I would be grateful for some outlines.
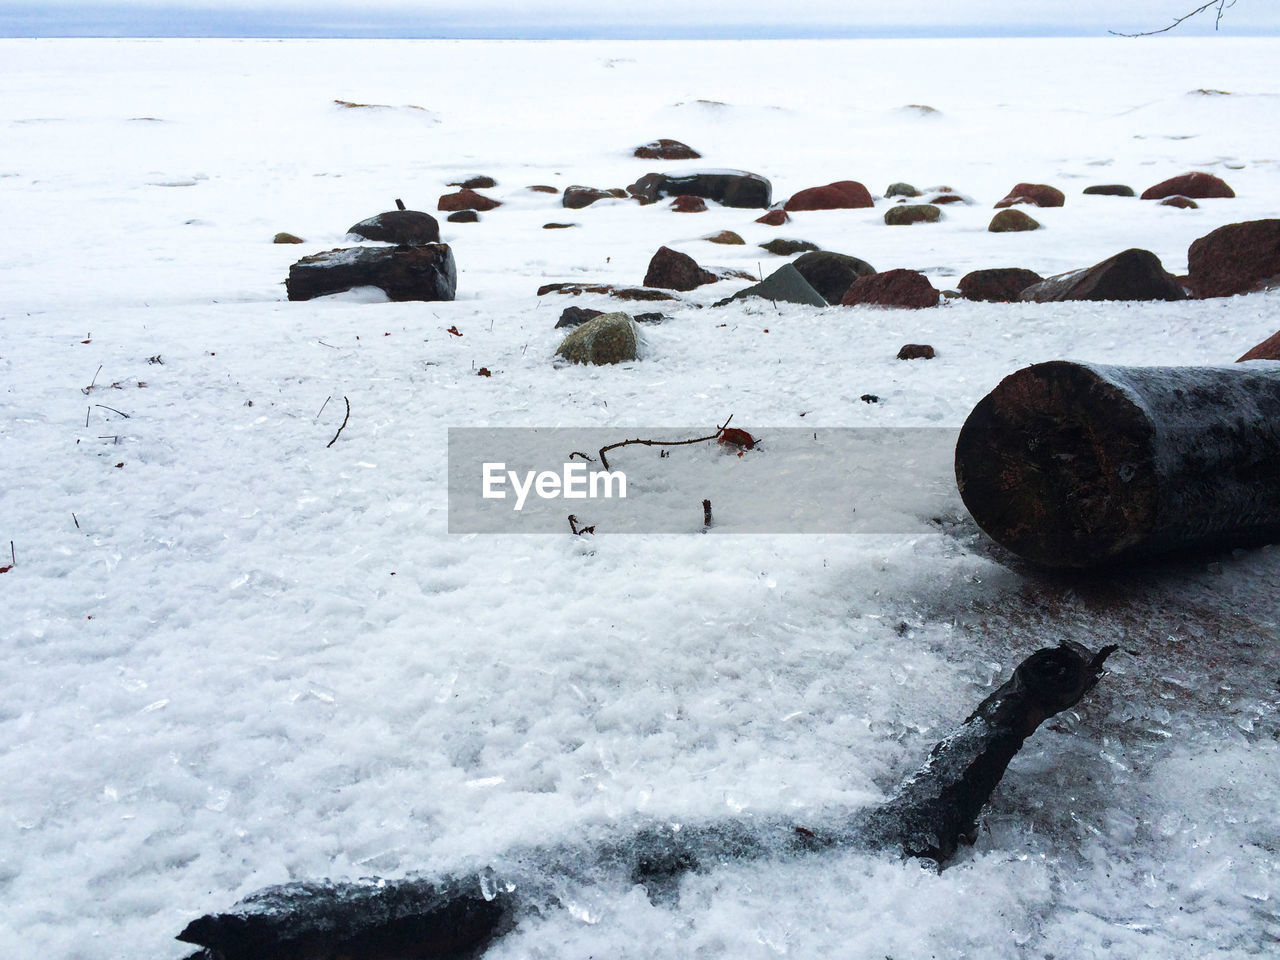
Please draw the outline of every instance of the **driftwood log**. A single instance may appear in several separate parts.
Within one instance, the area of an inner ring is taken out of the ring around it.
[[[1034,365],[1010,375],[976,405],[960,432],[955,453],[956,480],[964,503],[979,526],[998,543],[1029,560],[1052,567],[1081,568],[1140,557],[1265,543],[1280,539],[1280,362],[1259,362],[1228,367],[1118,367],[1057,361]]]
[[[447,878],[298,883],[268,888],[236,904],[226,913],[204,916],[190,922],[177,939],[203,947],[191,960],[405,960],[409,958],[452,960],[476,956],[526,914],[558,906],[555,878],[589,879],[606,874],[644,885],[652,899],[670,895],[682,874],[745,858],[787,858],[832,848],[884,849],[945,862],[962,842],[972,842],[979,813],[1022,744],[1044,720],[1075,704],[1095,685],[1114,646],[1092,653],[1076,643],[1036,651],[1016,668],[1012,677],[984,700],[955,732],[935,746],[925,763],[885,803],[829,823],[804,825],[770,820],[652,826],[587,853],[578,847],[522,851],[483,873]]]

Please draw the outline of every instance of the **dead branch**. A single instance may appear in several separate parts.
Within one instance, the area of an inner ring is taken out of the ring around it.
[[[132,416],[109,406],[101,404],[93,404],[95,406],[112,411],[127,419]]]
[[[732,413],[724,423],[719,426],[714,434],[708,436],[675,441],[664,441],[636,438],[626,440],[604,446],[598,452],[602,467],[606,470],[610,469],[606,455],[607,451],[630,445],[658,446],[663,447],[695,444],[719,439],[719,438],[732,419]]]
[[[344,394],[343,398],[346,404],[346,414],[340,426],[332,439],[326,446],[326,448],[332,447],[349,421],[350,409],[350,403],[348,398]]]
[[[1129,37],[1151,36],[1170,31],[1185,21],[1194,17],[1216,6],[1214,29],[1218,31],[1223,15],[1224,9],[1234,6],[1237,0],[1211,0],[1184,15],[1175,18],[1168,26],[1155,30],[1132,33],[1125,33],[1111,30],[1107,32],[1116,36]]]
[[[575,451],[570,454],[569,459],[572,460],[576,457],[579,457],[588,462],[595,462],[595,459],[584,453]]]
[[[570,525],[571,531],[574,535],[594,534],[596,529],[595,525],[579,527],[577,525],[579,521],[576,515],[568,515],[568,521]]]

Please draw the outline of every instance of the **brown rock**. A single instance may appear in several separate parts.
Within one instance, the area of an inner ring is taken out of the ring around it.
[[[537,296],[542,296],[552,292],[567,295],[598,294],[611,296],[617,299],[633,301],[663,301],[679,299],[674,296],[661,290],[629,287],[618,287],[608,284],[583,284],[571,282],[555,282],[538,287]]]
[[[932,359],[936,356],[934,348],[930,345],[924,344],[906,344],[900,348],[896,359],[903,360],[926,359]]]
[[[381,213],[358,223],[349,228],[348,233],[367,240],[412,245],[438,242],[440,238],[438,221],[428,213],[409,210],[394,210]]]
[[[930,199],[929,203],[937,205],[940,204],[967,203],[962,196],[952,193],[942,193]]]
[[[705,200],[700,197],[688,195],[680,195],[675,198],[670,205],[671,209],[676,212],[687,213],[691,213],[706,212],[707,208]]]
[[[1235,198],[1235,193],[1222,179],[1204,172],[1196,171],[1171,178],[1150,187],[1141,194],[1141,199],[1160,199],[1176,195],[1195,199],[1212,198]]]
[[[278,244],[300,244],[305,242],[303,239],[286,232],[280,232],[275,235],[273,239],[273,243]]]
[[[337,249],[302,258],[291,266],[286,283],[288,299],[292,301],[307,300],[363,286],[379,286],[392,301],[446,301],[454,299],[456,287],[456,268],[450,246],[440,243],[413,246],[361,247]]]
[[[930,204],[902,204],[890,208],[884,215],[884,221],[886,225],[909,225],[919,223],[929,223],[938,221],[942,213],[937,206]]]
[[[852,282],[841,301],[841,305],[873,305],[906,308],[924,308],[937,306],[940,295],[924,275],[910,269],[895,269],[858,278]]]
[[[448,222],[461,223],[470,223],[479,222],[480,219],[478,213],[474,210],[460,210],[450,214],[446,219]]]
[[[987,230],[996,233],[1029,231],[1039,229],[1041,225],[1034,219],[1020,210],[1010,208],[1001,210],[994,215]]]
[[[578,226],[578,224],[572,223],[549,222],[543,225],[543,229],[566,229]]]
[[[683,291],[692,290],[701,285],[714,282],[718,279],[715,275],[699,267],[692,257],[663,246],[652,257],[643,282],[644,286]]]
[[[1169,206],[1182,209],[1198,209],[1198,204],[1193,200],[1187,197],[1179,195],[1166,197],[1159,201],[1159,205]]]
[[[1185,293],[1175,278],[1164,270],[1160,260],[1150,251],[1131,248],[1090,267],[1050,277],[1023,290],[1019,297],[1021,301],[1052,302],[1085,300],[1092,301],[1120,300],[1125,301],[1172,301],[1185,299]]]
[[[1040,207],[1060,207],[1064,205],[1065,197],[1061,191],[1051,186],[1044,184],[1019,183],[1009,192],[1007,196],[995,205],[997,209],[1009,207],[1015,204],[1028,204]]]
[[[1022,268],[994,268],[973,271],[965,275],[958,284],[960,294],[966,299],[975,301],[996,302],[1004,302],[1017,301],[1021,292],[1028,287],[1043,280],[1041,276],[1033,271]]]
[[[1119,184],[1108,184],[1104,185],[1095,185],[1084,188],[1083,194],[1088,195],[1099,195],[1129,197],[1134,197],[1135,193],[1133,189],[1127,185]]]
[[[534,192],[552,194],[557,194],[560,192],[558,188],[550,185],[544,185],[540,184],[527,187],[528,190]]]
[[[820,250],[818,246],[808,241],[793,239],[778,238],[758,245],[763,249],[775,255],[782,256],[789,256],[799,253]]]
[[[757,219],[754,222],[772,226],[780,226],[790,221],[790,218],[784,209],[779,208],[770,211]]]
[[[1280,360],[1280,331],[1273,335],[1252,348],[1239,358],[1238,362],[1253,360]]]
[[[565,208],[574,209],[582,209],[601,199],[609,198],[613,195],[606,190],[578,185],[571,185],[565,189],[562,198],[562,204]]]
[[[501,202],[481,195],[470,189],[464,188],[455,193],[443,195],[439,199],[437,207],[439,211],[454,211],[465,210],[488,211],[500,206]]]
[[[460,187],[466,189],[486,189],[496,187],[497,183],[493,178],[485,175],[477,175],[463,181],[452,182],[447,185]]]
[[[745,240],[738,234],[732,231],[724,230],[719,233],[712,236],[704,237],[709,242],[725,245],[745,245]]]
[[[1230,296],[1251,291],[1280,275],[1280,219],[1265,219],[1225,225],[1194,241],[1188,249],[1189,281],[1197,297],[1205,298]]]
[[[791,197],[784,206],[787,211],[801,211],[868,208],[874,206],[873,199],[864,185],[856,181],[844,180],[821,186],[803,189]]]
[[[597,316],[603,315],[604,311],[574,306],[569,306],[564,309],[555,327],[556,329],[576,327]]]
[[[670,160],[698,159],[702,156],[686,144],[668,138],[661,138],[650,143],[637,147],[634,152],[636,158]]]
[[[644,204],[652,203],[662,198],[688,194],[715,201],[727,207],[744,208],[768,208],[771,201],[771,184],[767,179],[759,175],[743,171],[724,170],[726,171],[682,174],[648,173],[626,189],[628,193]]]

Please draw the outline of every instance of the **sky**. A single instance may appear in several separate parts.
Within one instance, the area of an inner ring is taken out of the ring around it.
[[[1002,36],[1098,36],[1110,30],[1128,32],[1159,29],[1199,5],[1195,0],[1039,0],[1030,4],[1006,0],[894,0],[798,0],[788,3],[766,0],[620,0],[610,3],[564,0],[411,2],[404,0],[169,0],[0,0],[0,37],[67,36],[524,37],[661,37]],[[1224,14],[1218,33],[1225,36],[1280,34],[1280,5],[1271,0],[1237,0]],[[1172,36],[1214,33],[1212,9],[1178,27]]]

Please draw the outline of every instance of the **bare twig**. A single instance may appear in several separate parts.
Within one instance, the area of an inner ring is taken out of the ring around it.
[[[104,365],[100,364],[92,379],[90,384],[86,388],[82,388],[82,393],[88,394],[95,388],[97,376],[99,375]]]
[[[579,457],[586,461],[595,462],[595,459],[584,453],[575,451],[569,455],[569,460],[573,460],[575,457]]]
[[[658,446],[663,447],[694,444],[718,439],[732,419],[732,414],[723,424],[719,426],[714,434],[708,436],[675,441],[665,441],[634,438],[607,445],[601,448],[598,453],[602,467],[606,470],[610,469],[606,455],[607,451],[630,445]]]
[[[1152,36],[1172,30],[1185,21],[1194,17],[1216,6],[1214,29],[1218,31],[1223,15],[1224,9],[1234,6],[1237,0],[1211,0],[1184,15],[1175,18],[1168,26],[1155,30],[1132,33],[1126,33],[1108,30],[1108,33],[1116,36],[1129,37]]]
[[[345,395],[343,398],[346,404],[346,414],[342,423],[335,434],[332,440],[328,443],[326,448],[332,447],[347,424],[350,413],[350,403],[348,398]]]
[[[702,502],[704,522],[704,528],[709,528],[712,524],[712,512],[710,499],[703,499]]]
[[[89,424],[89,420],[91,412],[92,407],[86,408],[86,416],[85,427],[88,428]]]
[[[16,554],[13,540],[10,541],[11,553],[11,563],[16,567]]]
[[[570,525],[571,531],[574,535],[594,534],[596,528],[595,525],[577,527],[578,519],[576,515],[568,515],[568,521]]]
[[[317,420],[322,414],[327,405],[331,398],[331,395],[326,397],[326,399],[322,405],[322,406],[316,415]]]
[[[132,417],[130,415],[109,406],[101,404],[93,404],[95,406],[112,411],[127,419]]]
[[[72,512],[73,520],[77,529],[80,529],[80,526],[74,512]]]

